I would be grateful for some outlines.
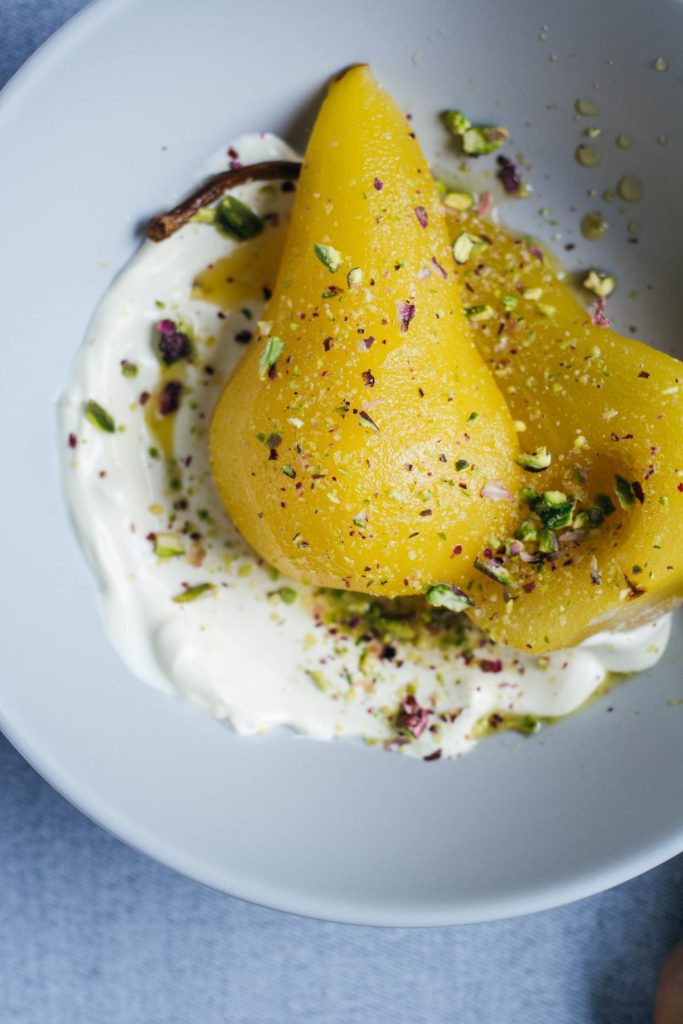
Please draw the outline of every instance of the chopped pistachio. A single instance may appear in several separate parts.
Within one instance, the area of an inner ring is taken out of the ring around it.
[[[503,297],[503,306],[507,312],[511,312],[516,309],[518,300],[516,296],[506,294]]]
[[[627,510],[633,507],[636,503],[637,499],[632,485],[623,477],[616,473],[615,478],[614,490],[618,501],[622,509]]]
[[[614,276],[604,273],[595,269],[591,269],[587,275],[583,282],[583,287],[591,291],[599,297],[606,298],[613,293],[616,283]]]
[[[476,422],[479,418],[479,413],[475,411],[472,411],[469,415],[466,422],[471,423]]]
[[[336,249],[329,245],[317,243],[313,247],[313,251],[322,264],[331,272],[335,272],[339,269],[343,262],[343,258],[340,252]]]
[[[537,539],[537,528],[532,519],[525,519],[518,527],[515,533],[515,538],[522,541],[533,541]]]
[[[296,472],[291,465],[284,465],[282,468],[282,473],[288,477],[288,478],[293,479],[296,477]]]
[[[489,320],[495,316],[495,312],[491,306],[487,304],[465,307],[465,315],[470,322],[479,322]]]
[[[192,222],[214,224],[217,218],[217,212],[216,208],[208,207],[201,207],[190,219]]]
[[[461,136],[472,126],[470,121],[460,110],[448,110],[441,113],[441,118],[443,123],[450,133],[456,136]]]
[[[121,362],[121,371],[122,375],[128,378],[135,378],[138,373],[138,365],[126,359],[122,359]]]
[[[176,603],[188,603],[196,600],[216,589],[214,584],[206,582],[188,588],[173,597],[172,600]]]
[[[552,456],[546,447],[540,447],[533,452],[524,452],[519,455],[516,460],[517,464],[522,468],[530,472],[540,472],[546,470],[550,467],[552,460]]]
[[[455,464],[456,471],[462,471],[467,468],[468,468],[469,464],[468,460],[462,459],[458,459]]]
[[[446,584],[436,584],[429,588],[425,595],[427,603],[434,607],[442,607],[454,612],[461,612],[475,604],[472,600],[463,590],[454,585]]]
[[[537,301],[541,299],[543,293],[543,289],[539,287],[533,287],[531,288],[526,288],[523,293],[523,298],[529,300],[533,301]]]
[[[353,521],[354,525],[362,529],[366,527],[367,523],[367,513],[364,511],[362,511],[353,517]]]
[[[481,236],[465,231],[458,236],[453,244],[453,256],[457,264],[464,265],[469,260],[470,256],[486,246],[486,242]]]
[[[474,198],[471,193],[463,191],[452,191],[447,193],[443,200],[444,204],[450,208],[461,212],[471,208],[474,203]]]
[[[568,526],[572,522],[575,503],[574,499],[559,491],[549,491],[543,493],[534,510],[548,530],[556,530]]]
[[[259,376],[261,380],[264,380],[272,366],[276,363],[284,348],[284,343],[278,336],[271,336],[266,339],[265,344],[260,356],[259,363]]]
[[[474,563],[474,568],[491,579],[507,587],[512,587],[515,583],[506,568],[492,559],[485,560],[477,558]]]
[[[487,125],[473,125],[462,134],[462,143],[464,152],[468,155],[475,156],[488,155],[498,150],[509,138],[509,133],[507,129],[501,126]]]
[[[361,285],[363,280],[363,269],[356,267],[350,270],[347,275],[347,283],[349,287],[357,287]]]
[[[540,496],[534,488],[528,487],[522,487],[519,493],[519,497],[521,501],[532,509],[534,509],[537,504],[540,500]]]
[[[547,527],[540,530],[538,534],[538,550],[544,554],[553,554],[559,550],[559,543],[555,530]]]
[[[216,222],[221,229],[238,240],[245,240],[259,234],[263,229],[263,224],[260,218],[245,204],[232,195],[228,194],[223,196],[216,208]]]
[[[277,592],[278,595],[283,603],[290,605],[296,601],[297,593],[292,587],[286,586],[282,586]]]
[[[90,398],[85,405],[85,414],[87,419],[94,425],[104,432],[114,433],[116,429],[116,424],[112,416],[98,403]]]
[[[185,546],[181,537],[178,533],[170,532],[164,532],[155,534],[154,541],[154,551],[157,556],[163,558],[167,558],[179,556],[185,553]]]

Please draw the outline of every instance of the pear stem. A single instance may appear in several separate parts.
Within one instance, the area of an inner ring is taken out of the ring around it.
[[[266,161],[222,172],[210,178],[184,201],[169,211],[151,219],[147,228],[147,236],[157,243],[164,240],[181,228],[199,209],[215,201],[226,191],[238,185],[252,181],[286,180],[291,181],[298,179],[301,169],[301,163],[286,161]]]

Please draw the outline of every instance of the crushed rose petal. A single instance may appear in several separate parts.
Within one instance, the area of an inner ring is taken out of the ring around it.
[[[407,695],[404,700],[397,718],[397,728],[410,732],[415,738],[419,737],[427,726],[429,717],[432,713],[432,711],[421,706],[413,695]]]
[[[591,306],[589,310],[592,323],[596,326],[609,328],[612,322],[606,313],[606,299],[603,297],[599,297],[593,306]]]
[[[396,303],[397,307],[399,323],[401,332],[407,332],[410,324],[415,314],[416,308],[413,303],[405,301],[399,301]]]
[[[431,262],[434,267],[439,275],[443,278],[447,278],[447,272],[438,262],[433,256]]]
[[[501,153],[497,158],[498,169],[497,176],[501,183],[505,192],[509,194],[515,194],[519,192],[522,184],[518,169],[514,162]]]
[[[496,501],[506,501],[510,503],[514,503],[515,499],[509,489],[501,482],[496,480],[492,480],[487,482],[482,488],[480,492],[481,497],[490,499]]]
[[[377,177],[375,177],[374,182],[374,187],[377,191],[381,191],[383,187],[383,182]]]
[[[479,663],[481,670],[485,673],[498,673],[502,671],[503,667],[502,661],[499,659],[491,660],[493,659],[481,659]]]
[[[494,200],[493,193],[486,191],[480,195],[476,208],[476,213],[481,217],[488,217],[492,212],[494,204]]]
[[[178,381],[173,380],[166,383],[159,396],[159,411],[162,416],[166,416],[177,412],[180,406],[180,402],[182,391],[182,383]]]
[[[417,206],[415,209],[416,216],[419,223],[422,228],[426,228],[428,224],[428,215],[426,209],[422,206]]]

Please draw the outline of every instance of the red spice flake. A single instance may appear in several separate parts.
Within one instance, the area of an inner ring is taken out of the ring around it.
[[[193,353],[189,337],[183,332],[178,330],[175,322],[170,319],[163,319],[156,324],[159,336],[158,349],[164,363],[169,366],[182,359],[189,359]]]
[[[432,510],[430,509],[425,509],[418,514],[422,517],[432,516]]]
[[[644,370],[642,370],[638,373],[638,377],[646,379],[650,377],[650,373]]]
[[[432,257],[431,262],[434,267],[439,275],[443,278],[447,278],[447,272],[438,262],[435,257]]]
[[[404,700],[398,715],[396,724],[398,729],[410,732],[415,738],[419,737],[427,726],[429,717],[432,713],[432,711],[421,706],[413,695],[407,695]]]
[[[396,305],[397,305],[398,316],[400,329],[402,333],[406,333],[415,314],[415,306],[413,303],[405,301],[398,301]]]
[[[424,762],[431,762],[435,761],[440,760],[442,756],[442,751],[440,747],[434,751],[430,754],[423,757]]]
[[[644,504],[645,498],[643,489],[641,483],[638,481],[634,481],[632,484],[632,489],[635,496],[641,505]]]
[[[182,393],[182,383],[178,381],[167,381],[159,396],[159,411],[162,416],[166,416],[177,412],[180,406],[180,401]]]
[[[428,224],[428,215],[426,209],[422,206],[417,206],[414,211],[416,215],[417,219],[419,223],[422,228],[426,228]]]
[[[609,328],[612,323],[606,313],[606,299],[603,297],[599,297],[594,305],[589,309],[592,323],[596,326]]]
[[[542,263],[544,263],[544,257],[543,253],[539,247],[535,246],[528,246],[528,252]]]
[[[146,391],[142,391],[139,397],[139,404],[142,406],[146,405],[150,398],[150,393]]]
[[[504,722],[504,717],[497,712],[490,715],[488,720],[491,727],[495,729]]]
[[[373,182],[375,190],[380,191],[382,190],[383,186],[383,182],[377,177],[375,177]]]
[[[326,337],[323,342],[323,347],[326,352],[331,349],[333,345],[333,341],[332,337]]]
[[[461,544],[457,544],[453,549],[452,554],[452,556],[457,556],[461,554],[463,549]]]
[[[522,588],[526,593],[530,593],[534,590],[535,586],[535,581],[530,581],[523,584]]]
[[[68,436],[68,445],[71,449],[75,449],[77,447],[78,441],[76,434],[70,433]]]
[[[501,183],[505,192],[509,194],[517,194],[521,187],[522,182],[516,164],[506,156],[501,154],[497,156],[497,161],[498,167],[497,176]]]
[[[375,384],[375,379],[373,374],[371,370],[367,370],[362,373],[363,378],[365,386],[373,387]]]
[[[503,667],[501,659],[490,660],[492,659],[480,659],[480,668],[485,673],[497,673],[501,672]]]
[[[683,483],[680,483],[677,485],[677,489],[678,491],[683,493]]]
[[[230,159],[235,160],[239,158],[239,154],[237,150],[232,146],[230,146],[227,151],[227,154]]]

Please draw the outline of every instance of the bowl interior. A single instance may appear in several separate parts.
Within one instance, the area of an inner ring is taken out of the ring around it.
[[[91,579],[67,523],[57,470],[55,401],[98,298],[139,242],[139,224],[187,190],[205,156],[243,131],[273,130],[302,147],[328,75],[347,64],[365,59],[413,118],[424,147],[437,168],[454,165],[436,112],[457,104],[476,118],[509,126],[535,190],[532,198],[502,206],[502,219],[548,241],[571,271],[597,265],[616,272],[620,283],[610,308],[618,329],[679,353],[682,322],[678,275],[682,197],[683,136],[678,131],[682,99],[683,5],[660,0],[646,9],[638,1],[530,0],[523,5],[473,0],[351,0],[335,15],[311,0],[285,6],[270,0],[237,8],[217,0],[100,0],[57,36],[10,85],[0,105],[1,274],[11,301],[5,310],[5,372],[0,376],[1,456],[7,484],[0,493],[1,519],[10,538],[3,593],[0,720],[6,733],[48,778],[87,813],[142,850],[215,887],[273,906],[339,920],[386,924],[457,923],[534,910],[593,892],[652,866],[683,848],[683,709],[669,703],[681,696],[681,631],[657,669],[624,684],[584,713],[533,739],[501,735],[458,763],[423,764],[344,743],[322,745],[284,732],[260,739],[241,739],[187,706],[148,689],[129,676],[103,635]],[[602,163],[592,172],[578,165],[573,154],[589,121],[575,117],[574,102],[587,96],[598,104]],[[600,195],[624,174],[637,174],[644,186],[643,202],[605,204]],[[600,242],[587,243],[577,230],[580,215],[604,208],[611,228]],[[633,136],[633,147],[622,151],[613,141],[620,132]],[[652,69],[657,56],[671,63],[666,73]]]

